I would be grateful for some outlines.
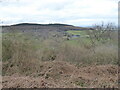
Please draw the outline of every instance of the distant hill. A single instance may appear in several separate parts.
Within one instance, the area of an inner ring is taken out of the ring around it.
[[[2,31],[3,32],[14,32],[12,31],[16,32],[14,31],[21,32],[33,32],[31,33],[36,32],[41,32],[39,33],[54,31],[60,32],[64,31],[73,30],[90,30],[90,28],[81,27],[65,24],[61,24],[57,23],[53,24],[44,24],[30,23],[18,23],[20,24],[16,24],[7,26],[3,26]]]
[[[31,23],[22,23],[18,24],[10,25],[12,26],[24,26],[29,25],[42,26],[72,26],[74,25],[62,24],[57,23],[53,24],[43,24]]]

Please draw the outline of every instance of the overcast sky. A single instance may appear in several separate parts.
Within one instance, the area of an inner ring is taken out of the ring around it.
[[[25,23],[63,23],[70,24],[78,26],[89,26],[95,23],[98,23],[103,21],[107,23],[108,22],[113,22],[117,24],[118,20],[118,1],[120,0],[0,0],[0,24],[6,24]]]

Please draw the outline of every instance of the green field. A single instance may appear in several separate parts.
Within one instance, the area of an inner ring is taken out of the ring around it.
[[[86,32],[87,31],[78,31],[74,30],[70,30],[66,32],[73,35],[81,35],[82,36],[87,35]]]

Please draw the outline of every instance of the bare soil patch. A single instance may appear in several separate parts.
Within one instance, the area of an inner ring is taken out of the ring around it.
[[[80,67],[78,68],[75,66],[63,61],[55,61],[51,62],[47,61],[49,62],[44,62],[41,67],[42,69],[40,70],[43,70],[38,73],[40,74],[33,73],[32,75],[28,76],[26,76],[18,74],[17,73],[10,76],[3,76],[2,82],[3,88],[38,88],[84,88],[82,87],[90,88],[95,87],[99,88],[108,87],[118,87],[118,66],[116,65],[98,65],[92,66]]]

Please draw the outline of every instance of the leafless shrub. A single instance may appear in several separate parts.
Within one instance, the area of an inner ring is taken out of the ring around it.
[[[98,42],[104,43],[102,44],[106,43],[111,40],[116,40],[114,39],[118,40],[117,39],[118,34],[117,36],[118,32],[117,34],[117,28],[114,23],[110,23],[104,24],[104,23],[103,21],[101,25],[99,24],[94,24],[93,26],[93,30],[88,30],[87,33],[88,34],[91,41],[93,47],[97,47],[95,46],[99,43]]]

